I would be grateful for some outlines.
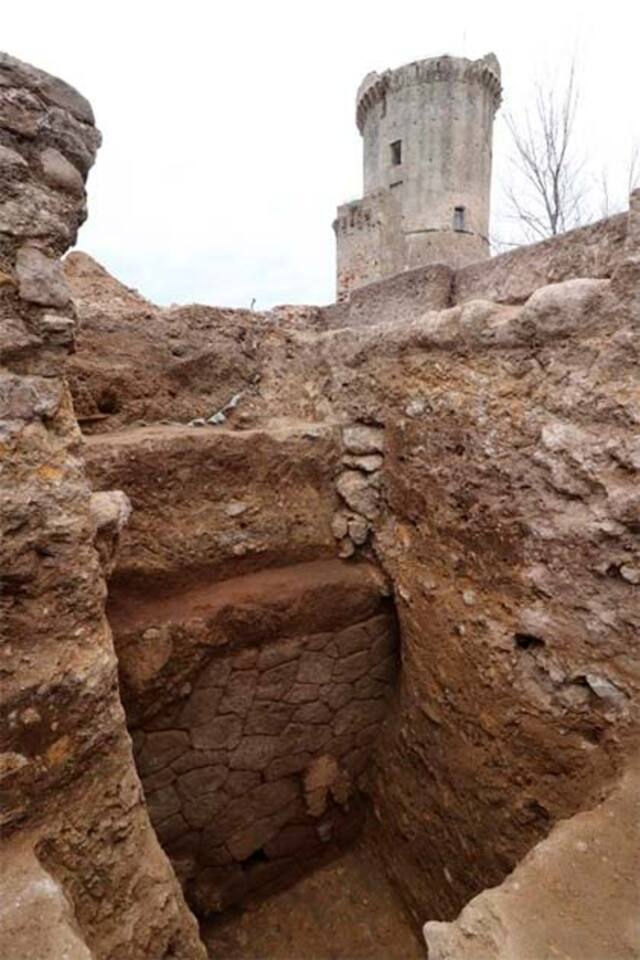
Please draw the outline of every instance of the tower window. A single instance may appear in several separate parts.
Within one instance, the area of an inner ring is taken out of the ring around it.
[[[390,144],[391,164],[394,166],[400,165],[402,162],[402,140],[396,140]]]
[[[454,208],[453,228],[455,232],[456,231],[460,232],[465,230],[465,208],[462,206],[458,206]]]

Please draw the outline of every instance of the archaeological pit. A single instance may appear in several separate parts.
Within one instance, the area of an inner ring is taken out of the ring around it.
[[[476,259],[483,238],[466,233],[457,258],[372,277],[362,257],[381,242],[366,196],[344,222],[341,301],[326,307],[281,307],[267,312],[153,305],[79,251],[66,255],[86,214],[85,180],[101,140],[88,102],[67,84],[3,54],[0,58],[0,483],[2,535],[2,909],[0,955],[8,960],[233,960],[406,960],[636,960],[640,957],[638,824],[640,469],[640,192],[626,213],[493,259]],[[500,70],[491,57],[417,69],[429,83],[478,83],[495,108]],[[367,110],[395,91],[403,116],[405,79],[385,74],[365,86]],[[437,241],[446,250],[457,242],[441,221]],[[395,239],[394,251],[413,248],[411,237]],[[471,219],[477,191],[464,200]]]

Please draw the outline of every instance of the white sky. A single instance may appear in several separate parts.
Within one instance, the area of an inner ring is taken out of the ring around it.
[[[89,217],[78,243],[122,280],[159,303],[197,302],[246,307],[255,296],[259,310],[277,303],[319,303],[333,300],[335,251],[331,224],[337,204],[361,195],[361,141],[354,122],[354,95],[366,72],[444,53],[477,57],[493,50],[501,60],[506,104],[517,115],[530,99],[535,78],[562,69],[576,55],[581,91],[581,131],[593,170],[609,165],[620,196],[631,145],[640,140],[640,5],[636,1],[538,0],[534,2],[393,0],[326,0],[314,4],[298,0],[22,0],[7,7],[2,24],[3,50],[66,79],[90,99],[105,140],[89,180]],[[499,113],[495,139],[496,181],[504,173],[507,138]],[[494,207],[500,208],[499,189],[495,188]]]

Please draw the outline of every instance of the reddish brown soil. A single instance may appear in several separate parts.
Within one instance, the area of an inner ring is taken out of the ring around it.
[[[364,843],[359,843],[337,860],[321,867],[289,888],[227,920],[204,925],[202,934],[211,957],[221,960],[365,960],[424,960],[427,951],[415,935],[400,902],[385,875],[379,862]]]
[[[371,565],[359,563],[348,563],[335,559],[264,570],[250,575],[213,583],[205,574],[199,573],[173,594],[164,589],[159,593],[147,588],[142,595],[121,590],[109,599],[109,619],[115,631],[127,630],[174,620],[186,621],[194,617],[207,617],[226,606],[244,604],[269,603],[278,597],[278,606],[283,610],[291,607],[300,594],[305,594],[308,602],[311,591],[326,593],[333,589],[344,594],[336,598],[345,602],[348,596],[355,600],[357,588],[364,586],[363,601],[370,604],[370,594],[374,584],[383,582],[380,573]],[[330,610],[323,601],[323,621],[330,615]]]

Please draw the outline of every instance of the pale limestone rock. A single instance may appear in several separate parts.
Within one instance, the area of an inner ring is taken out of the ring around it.
[[[120,490],[95,492],[91,494],[90,507],[91,515],[97,531],[101,531],[107,528],[112,528],[119,533],[127,523],[131,514],[131,503],[126,494]]]
[[[363,546],[369,535],[371,525],[364,517],[352,517],[348,523],[348,534],[352,541],[358,546]]]
[[[343,442],[346,449],[349,453],[359,455],[365,455],[381,453],[384,449],[384,432],[382,428],[374,427],[363,424],[353,424],[343,429]]]
[[[341,511],[334,514],[331,521],[331,527],[333,535],[337,540],[341,540],[347,536],[348,532],[348,514]]]
[[[46,344],[52,346],[68,347],[74,342],[75,320],[71,317],[47,313],[39,319],[39,329]]]
[[[0,420],[29,422],[40,419],[49,419],[54,417],[60,408],[63,401],[64,391],[61,383],[57,380],[34,376],[21,377],[13,374],[0,374]]]
[[[78,169],[58,150],[48,147],[39,155],[45,181],[52,186],[78,196],[84,196],[84,179]]]
[[[16,271],[18,279],[20,297],[27,301],[41,305],[64,308],[70,303],[70,294],[60,262],[49,257],[37,248],[30,245],[24,245],[18,251],[16,259]]]
[[[41,345],[41,340],[28,330],[24,322],[18,318],[8,318],[0,323],[0,362],[4,362],[4,359],[14,358]]]
[[[0,167],[3,171],[7,168],[27,168],[28,164],[22,155],[15,150],[13,150],[6,146],[0,144]]]
[[[425,413],[427,406],[425,399],[420,397],[415,397],[409,401],[405,408],[406,415],[412,418],[416,418],[420,417]]]
[[[381,454],[372,454],[359,456],[348,454],[342,458],[343,465],[356,469],[362,470],[363,472],[370,473],[380,470],[383,465],[383,458]]]
[[[565,334],[590,323],[610,285],[608,280],[576,278],[542,287],[534,292],[528,300],[515,323],[515,329],[525,336],[532,335],[544,337]]]
[[[348,559],[355,554],[355,546],[353,542],[349,537],[346,537],[340,541],[338,556],[342,559]]]
[[[380,507],[380,500],[379,493],[369,477],[356,470],[346,470],[337,477],[336,487],[340,495],[350,508],[370,520],[374,520],[378,515]]]

